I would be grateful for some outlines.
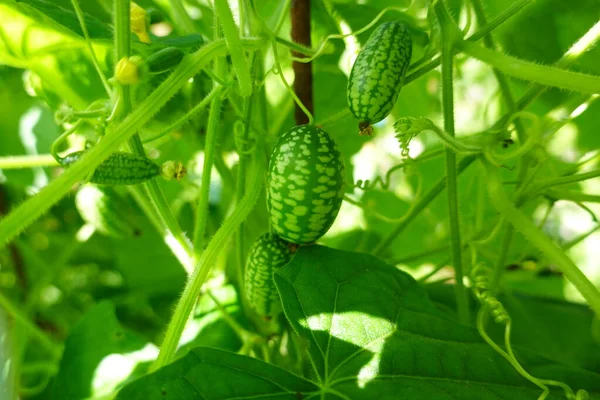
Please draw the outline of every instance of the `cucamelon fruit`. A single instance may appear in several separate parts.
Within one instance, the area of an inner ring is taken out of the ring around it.
[[[276,288],[273,277],[275,270],[284,266],[290,261],[293,254],[289,244],[272,233],[267,233],[258,238],[251,250],[248,257],[245,274],[245,293],[251,307],[255,310],[257,314],[263,317],[270,318],[278,314],[281,310],[281,305],[279,295]]]
[[[343,199],[345,170],[341,155],[333,139],[322,129],[309,125],[301,125],[293,128],[282,135],[274,148],[270,159],[267,183],[267,201],[271,224],[276,233],[282,238],[295,244],[305,244],[314,242],[326,233],[333,223],[339,211]]]
[[[357,57],[350,73],[347,89],[347,101],[351,112],[359,121],[359,128],[362,135],[369,135],[372,130],[371,125],[384,119],[391,111],[397,99],[404,81],[405,75],[410,63],[412,52],[412,41],[409,33],[405,26],[398,22],[388,22],[382,24],[374,31]]]
[[[146,59],[145,63],[148,73],[153,74],[160,74],[171,70],[177,66],[181,62],[185,55],[185,53],[180,49],[176,47],[168,47],[155,52]]]
[[[92,175],[89,181],[92,183],[106,185],[128,185],[141,183],[153,178],[161,174],[161,167],[155,163],[148,159],[132,153],[124,152],[116,152],[112,154],[98,166]],[[79,159],[85,153],[82,151],[77,151],[66,156],[60,160],[61,165],[67,167]]]
[[[134,214],[126,198],[113,188],[105,186],[102,187],[91,184],[85,184],[80,187],[75,197],[75,204],[78,211],[84,221],[93,226],[96,230],[105,235],[116,238],[123,238],[140,235],[140,231],[133,217]]]

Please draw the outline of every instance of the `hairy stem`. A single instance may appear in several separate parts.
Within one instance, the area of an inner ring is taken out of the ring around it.
[[[163,228],[165,242],[180,262],[187,273],[191,273],[192,263],[188,256],[192,253],[190,242],[185,236],[178,222],[172,213],[168,203],[163,194],[157,181],[153,179],[143,185]],[[117,60],[130,56],[131,46],[130,40],[131,36],[130,29],[130,2],[126,0],[115,0],[115,48]],[[125,85],[120,85],[121,105],[116,120],[121,120],[132,111],[131,88]],[[146,153],[138,134],[134,133],[129,140],[129,145],[133,152],[146,158]]]
[[[34,155],[12,156],[0,157],[0,169],[19,169],[39,167],[48,167],[57,166],[58,164],[54,157],[50,154],[43,154],[39,155]]]
[[[484,165],[487,173],[487,182],[491,203],[514,228],[522,233],[524,237],[546,257],[551,260],[578,290],[587,301],[589,305],[597,316],[600,316],[600,292],[587,278],[564,252],[536,227],[534,223],[518,209],[515,206],[510,200],[504,190],[498,169],[488,162],[482,159]]]
[[[484,37],[521,10],[533,0],[523,0],[517,2],[496,17],[489,23],[479,29],[479,30],[465,40],[474,42]],[[405,80],[405,84],[414,80],[424,75],[439,66],[441,62],[441,58],[439,54],[433,57],[430,62],[427,63],[417,70],[406,76]],[[461,50],[455,47],[454,50],[457,53]],[[414,68],[409,67],[409,71]],[[423,64],[420,61],[418,65]]]
[[[244,126],[241,137],[236,138],[238,149],[238,156],[239,158],[237,170],[237,182],[235,188],[235,198],[237,202],[241,201],[244,195],[246,184],[247,168],[250,157],[249,150],[250,152],[249,144],[253,105],[255,95],[252,95],[244,100],[244,115],[243,113]],[[236,266],[238,285],[238,289],[244,297],[244,259],[245,261],[244,229],[242,224],[236,234]],[[251,73],[253,77],[258,68],[258,64],[263,61],[259,53],[255,53],[253,57]]]
[[[516,78],[548,86],[591,94],[600,93],[600,77],[581,73],[574,72],[550,66],[546,66],[523,60],[484,48],[468,41],[462,41],[458,45],[465,54],[484,62],[505,73]]]
[[[13,318],[24,326],[38,341],[42,345],[55,357],[59,356],[61,351],[60,346],[54,342],[51,338],[29,319],[25,313],[19,309],[19,307],[12,303],[8,297],[1,293],[0,294],[0,306]]]
[[[196,32],[196,27],[192,18],[188,15],[182,2],[182,0],[169,0],[169,4],[172,11],[174,22],[175,20],[175,28],[179,31],[185,34],[191,34]]]
[[[249,96],[252,92],[252,82],[249,68],[240,38],[238,29],[233,18],[233,16],[228,4],[227,0],[214,0],[214,4],[215,10],[222,27],[228,50],[229,50],[232,64],[237,76],[240,89],[240,94],[244,97]]]
[[[458,202],[456,155],[451,149],[446,149],[446,179],[449,219],[452,263],[455,271],[455,293],[459,317],[463,323],[469,323],[469,310],[467,292],[463,280],[462,254]],[[438,1],[435,6],[435,11],[441,28],[442,40],[442,103],[444,122],[444,129],[453,140],[455,134],[453,87],[453,47],[457,38],[458,28],[451,19],[442,1]]]
[[[402,220],[385,239],[382,240],[379,244],[371,253],[378,256],[396,239],[399,234],[403,232],[414,219],[417,216],[442,192],[446,186],[446,178],[443,177],[425,194],[418,200],[408,213],[403,216]],[[460,175],[467,167],[471,165],[476,158],[476,156],[467,156],[459,161],[457,167],[457,175]]]
[[[253,208],[262,190],[262,184],[263,164],[258,151],[250,171],[251,180],[249,180],[246,195],[231,215],[223,224],[213,237],[198,261],[193,273],[189,278],[170,322],[157,359],[150,368],[151,371],[157,370],[171,362],[177,348],[181,335],[208,273],[219,255],[225,248],[230,238]]]
[[[156,140],[180,128],[188,121],[195,116],[202,112],[215,96],[221,96],[223,91],[223,86],[217,85],[212,88],[211,92],[205,97],[196,105],[180,118],[173,122],[157,134],[150,137],[144,139],[144,143],[148,143]]]
[[[100,66],[92,45],[85,21],[83,13],[79,4],[79,0],[71,0],[74,9],[80,24],[80,26],[90,53],[91,60],[102,83],[107,94],[110,95],[112,91],[107,79],[102,70]]]
[[[169,77],[112,130],[108,132],[102,140],[85,154],[80,160],[72,165],[59,177],[51,182],[36,195],[25,201],[0,221],[0,247],[5,245],[19,233],[37,219],[47,210],[69,192],[73,184],[84,179],[101,163],[155,115],[159,110],[191,77],[196,74],[217,56],[226,54],[226,47],[223,40],[218,40],[207,44],[197,51],[185,58]],[[242,42],[250,50],[255,50],[264,46],[265,42],[261,39],[246,39]]]
[[[211,101],[209,114],[205,138],[204,158],[200,190],[194,228],[194,235],[193,239],[194,249],[194,253],[197,259],[202,252],[204,247],[204,239],[209,211],[208,207],[210,191],[211,176],[218,133],[223,99],[219,96],[215,96]],[[226,70],[225,61],[220,57],[215,60],[213,74],[221,79],[225,74]],[[217,40],[221,37],[220,22],[220,18],[215,15],[214,22],[214,39]],[[218,88],[220,85],[217,81],[213,81],[213,90]],[[238,35],[236,30],[235,35]]]

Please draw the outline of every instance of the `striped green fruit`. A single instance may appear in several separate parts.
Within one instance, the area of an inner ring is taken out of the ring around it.
[[[90,180],[91,183],[106,185],[128,185],[141,183],[160,175],[161,171],[160,166],[148,159],[132,153],[126,152],[114,152],[96,168]],[[83,151],[78,151],[68,155],[60,160],[61,165],[67,167],[77,161],[84,153]]]
[[[281,238],[296,244],[305,244],[314,242],[326,233],[333,223],[340,209],[344,191],[344,164],[336,145],[332,138],[320,128],[309,125],[301,125],[293,128],[282,135],[274,148],[270,159],[267,184],[267,202],[272,227]]]
[[[148,73],[153,74],[158,74],[170,71],[176,67],[183,60],[185,53],[180,49],[176,47],[167,47],[154,53],[147,58],[145,62]]]
[[[246,267],[245,280],[245,292],[250,305],[255,310],[258,315],[268,318],[275,316],[281,311],[281,305],[279,295],[275,286],[273,275],[275,270],[284,266],[290,261],[293,253],[288,243],[281,239],[276,234],[267,233],[258,238],[254,244],[249,255]]]
[[[360,134],[370,134],[372,130],[371,125],[384,119],[391,111],[399,95],[412,56],[412,43],[410,35],[405,26],[397,22],[390,22],[382,24],[374,31],[357,57],[350,74],[347,89],[347,99],[350,110],[359,121]]]
[[[85,184],[80,187],[75,197],[75,205],[83,220],[94,227],[99,232],[110,237],[121,238],[137,236],[140,232],[134,219],[132,210],[126,198],[114,189],[110,187],[101,187],[91,184]]]

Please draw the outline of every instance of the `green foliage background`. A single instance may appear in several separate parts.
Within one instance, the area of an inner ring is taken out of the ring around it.
[[[292,262],[277,272],[275,278],[285,314],[267,323],[249,311],[237,288],[235,241],[230,240],[217,260],[185,330],[175,362],[149,375],[146,370],[155,359],[187,274],[146,213],[128,192],[141,236],[115,239],[86,231],[74,205],[75,188],[0,252],[0,398],[71,399],[268,399],[376,399],[536,399],[542,392],[485,342],[475,328],[476,299],[470,295],[471,322],[458,322],[450,263],[447,198],[440,194],[376,258],[369,255],[395,228],[416,201],[445,176],[443,156],[420,161],[393,174],[387,186],[372,183],[403,160],[392,122],[402,117],[427,117],[442,126],[441,79],[439,67],[404,86],[391,116],[375,127],[374,137],[359,137],[355,119],[347,113],[345,90],[352,59],[373,29],[359,35],[329,41],[326,53],[314,60],[315,119],[337,142],[346,162],[348,195],[364,205],[360,208],[345,202],[333,228],[315,245],[299,249]],[[0,0],[0,157],[45,155],[64,128],[53,117],[62,105],[83,109],[106,94],[89,56],[79,23],[69,0]],[[556,269],[555,261],[546,258],[517,232],[506,259],[501,301],[512,318],[512,340],[519,362],[535,377],[560,381],[600,399],[600,335],[597,321],[579,294]],[[501,52],[540,64],[553,64],[600,19],[600,6],[596,0],[535,0],[492,32]],[[598,151],[599,104],[594,97],[551,88],[526,109],[545,121],[562,123],[559,130],[546,132],[541,142],[547,156],[536,177],[542,179],[561,175]],[[403,20],[413,36],[413,63],[439,47],[440,34],[427,1],[317,0],[312,1],[312,39],[315,49],[327,35],[360,30],[388,6],[406,10],[386,12],[380,21]],[[573,202],[537,196],[520,208],[565,251],[596,286],[600,286],[596,201],[581,207]],[[202,112],[176,131],[145,146],[156,163],[176,159],[186,164],[188,175],[183,181],[159,183],[182,230],[192,236],[202,170],[207,114]],[[455,109],[457,138],[478,139],[507,110],[491,67],[459,53],[455,58]],[[206,239],[212,238],[235,206],[236,146],[234,133],[241,117],[243,99],[233,90],[221,113],[216,164],[212,176]],[[477,239],[480,232],[491,233],[498,213],[489,203],[483,166],[468,168],[458,180],[459,216],[463,238]],[[47,185],[62,172],[53,163],[24,169],[0,168],[0,214],[6,214]],[[96,54],[106,75],[113,75],[111,0],[88,0],[80,2]],[[151,137],[194,106],[210,91],[211,78],[200,72],[139,131],[141,139]],[[268,149],[293,123],[294,102],[276,74],[265,76],[267,131],[262,133]],[[256,238],[269,229],[265,199],[262,195],[241,229],[246,252]],[[204,0],[182,1],[205,40],[212,36],[212,5]],[[184,35],[168,0],[139,1],[164,20],[154,25]],[[470,34],[478,29],[470,1],[446,1],[451,13]],[[501,253],[503,236],[498,233],[476,247],[479,260],[493,266]],[[444,148],[438,137],[429,131],[411,140],[411,158]],[[594,46],[568,69],[600,76],[600,49]],[[283,6],[279,0],[254,1],[258,13],[272,29]],[[94,138],[94,127],[87,123],[68,143],[69,149],[79,149]],[[515,2],[484,0],[484,9],[490,21]],[[165,77],[159,77],[135,89],[134,109]],[[283,74],[291,81],[292,74],[289,48],[277,45]],[[573,192],[597,194],[598,178],[568,186]],[[509,86],[517,99],[532,84],[510,78]],[[132,35],[132,52],[146,57],[152,50]],[[502,326],[489,323],[490,336],[498,342],[504,340]],[[514,162],[502,170],[505,180],[515,179]],[[290,21],[285,18],[279,36],[289,41]],[[266,51],[264,67],[267,72],[273,67],[273,51]],[[594,157],[582,170],[597,170],[599,157]],[[371,180],[371,190],[356,188],[358,180]],[[552,389],[548,398],[566,398],[560,389]],[[464,262],[471,269],[468,250]],[[437,273],[421,280],[438,266]]]

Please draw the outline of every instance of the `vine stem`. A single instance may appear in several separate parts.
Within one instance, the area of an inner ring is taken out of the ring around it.
[[[169,0],[169,4],[170,4],[173,15],[173,17],[176,22],[176,29],[185,34],[191,34],[196,32],[196,28],[193,20],[187,13],[183,4],[181,0]]]
[[[193,246],[196,259],[198,259],[204,248],[204,238],[208,216],[208,211],[212,168],[214,163],[214,156],[218,133],[221,110],[223,102],[221,96],[215,96],[211,101],[205,138],[204,155],[201,183],[195,222],[194,227]],[[215,60],[213,74],[220,79],[225,75],[226,67],[223,59],[220,57]],[[220,26],[221,18],[217,13],[214,18],[214,40],[218,40],[221,36]],[[221,85],[215,80],[213,83],[213,90],[217,89]],[[235,34],[237,35],[237,29]]]
[[[151,366],[150,371],[154,371],[170,363],[175,353],[184,328],[206,278],[212,266],[221,252],[225,249],[226,245],[230,238],[246,218],[254,206],[262,190],[263,164],[258,150],[250,169],[251,178],[248,183],[246,194],[229,218],[228,217],[213,237],[197,263],[193,273],[189,278],[170,322],[157,359]]]
[[[37,326],[15,305],[4,294],[0,293],[0,306],[11,316],[17,321],[23,324],[23,325],[52,355],[54,357],[60,356],[61,351],[60,346],[53,342],[49,336],[45,333]]]
[[[531,193],[535,192],[555,186],[577,183],[586,180],[595,178],[600,177],[600,170],[592,170],[592,171],[555,178],[550,178],[538,181],[528,192]]]
[[[238,27],[236,25],[230,8],[227,0],[214,0],[214,7],[217,15],[220,22],[230,55],[232,64],[237,76],[241,95],[245,97],[249,96],[252,92],[252,81],[250,71],[243,48],[241,44]]]
[[[219,40],[208,43],[196,52],[187,56],[166,80],[157,88],[122,121],[112,130],[108,132],[100,142],[91,149],[77,162],[72,165],[60,176],[51,182],[36,195],[22,203],[0,221],[0,248],[5,245],[24,229],[38,218],[47,210],[69,192],[75,183],[86,178],[92,171],[155,115],[164,104],[192,77],[213,60],[217,56],[227,54],[226,46],[224,40]],[[243,40],[243,45],[249,50],[256,50],[262,48],[265,44],[264,39],[248,38]]]
[[[244,110],[243,115],[244,125],[241,137],[235,139],[239,141],[237,150],[239,159],[237,169],[237,180],[235,188],[235,198],[237,202],[241,201],[244,195],[246,182],[247,166],[249,159],[249,150],[246,144],[249,139],[251,127],[254,93],[244,100]],[[244,283],[244,265],[245,255],[244,232],[243,223],[236,233],[235,245],[236,243],[236,266],[238,285],[238,289],[243,299],[244,297],[245,288]],[[251,76],[254,77],[258,69],[259,63],[263,61],[259,53],[254,53],[251,65]]]
[[[405,214],[399,223],[386,238],[382,240],[376,248],[371,253],[379,257],[383,252],[406,227],[442,192],[446,186],[446,178],[444,177],[436,182],[433,187],[414,204],[409,213]],[[476,156],[471,155],[460,160],[457,167],[457,175],[459,175],[476,160]]]
[[[110,95],[112,91],[109,83],[100,66],[91,42],[89,34],[85,21],[83,13],[79,4],[79,0],[71,0],[74,9],[80,24],[80,26],[90,53],[91,60],[102,83],[107,94]]]
[[[473,42],[479,40],[487,35],[499,26],[517,13],[534,0],[523,0],[515,3],[513,5],[500,14],[487,24],[468,37],[466,40]],[[424,75],[435,68],[440,65],[441,59],[440,55],[434,55],[430,61],[417,70],[406,76],[404,85]],[[454,51],[458,53],[460,49],[454,47]],[[415,65],[421,65],[423,62],[416,62]],[[415,68],[414,66],[409,67],[409,71]]]
[[[522,233],[524,237],[546,257],[551,260],[578,290],[586,300],[596,315],[600,317],[600,293],[597,289],[578,268],[568,256],[555,244],[536,227],[534,223],[523,214],[509,199],[502,186],[502,181],[498,169],[484,159],[481,159],[486,171],[488,190],[491,203],[514,228]]]
[[[458,203],[456,156],[452,149],[446,149],[446,177],[451,246],[451,256],[455,274],[455,294],[459,319],[464,323],[468,323],[470,319],[467,292],[463,280],[462,250],[461,243]],[[451,19],[442,0],[438,0],[434,7],[441,28],[442,40],[442,103],[444,122],[444,130],[453,139],[455,135],[453,87],[453,60],[454,54],[453,47],[459,33],[458,28]]]
[[[439,195],[445,186],[445,182],[440,180],[434,186],[423,198],[423,203],[419,202],[419,207],[416,207],[410,215],[395,227],[385,239],[373,250],[373,254],[377,255],[381,254],[421,211],[434,199]],[[553,65],[557,67],[564,68],[569,66],[594,45],[600,38],[600,20],[570,47],[571,48]],[[539,85],[533,85],[516,101],[516,110],[521,110],[546,91],[547,87]],[[495,18],[487,27],[497,27],[500,23],[518,11],[517,8],[512,8]],[[415,79],[436,67],[439,63],[439,57],[437,61],[432,60],[426,71],[420,74],[421,69],[406,77],[405,84]],[[493,29],[481,29],[467,40],[475,40],[484,36]],[[501,117],[493,125],[492,129],[498,126],[505,124],[512,114],[508,113]],[[520,9],[531,0],[526,0],[520,3],[516,3],[515,6],[519,5]],[[465,157],[464,161],[469,160],[466,166],[470,165],[474,158]],[[459,175],[461,171],[461,166],[459,162]]]
[[[600,77],[566,70],[551,66],[541,65],[506,55],[493,50],[490,50],[468,41],[461,41],[457,45],[465,54],[484,62],[505,73],[516,78],[548,86],[585,93],[593,94],[600,93]]]
[[[185,271],[190,274],[192,263],[188,256],[192,253],[191,244],[184,234],[178,222],[172,213],[168,203],[163,194],[157,181],[153,179],[143,185],[155,211],[163,227],[164,241],[180,262]],[[115,0],[115,48],[116,60],[129,57],[131,49],[130,6],[130,0]],[[130,86],[120,84],[119,88],[121,99],[121,106],[116,119],[120,120],[132,112],[131,91]],[[134,133],[129,140],[129,145],[134,153],[146,158],[146,153],[138,133]]]
[[[222,96],[223,86],[220,85],[213,87],[211,91],[197,104],[185,114],[180,118],[170,124],[160,132],[148,138],[144,138],[143,142],[148,143],[157,140],[179,128],[185,124],[188,120],[202,112],[215,96]]]
[[[58,166],[58,164],[54,157],[50,154],[43,154],[39,155],[32,155],[14,156],[0,157],[0,169],[18,169],[38,167],[45,167]]]

